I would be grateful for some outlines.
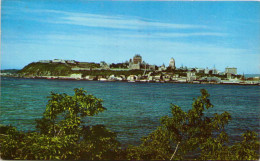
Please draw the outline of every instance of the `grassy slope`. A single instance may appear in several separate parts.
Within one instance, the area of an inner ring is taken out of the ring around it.
[[[72,68],[64,64],[55,63],[55,64],[40,63],[36,62],[38,63],[31,63],[26,66],[21,70],[20,69],[19,73],[29,75],[46,76],[64,76],[68,75],[72,73],[71,69]]]

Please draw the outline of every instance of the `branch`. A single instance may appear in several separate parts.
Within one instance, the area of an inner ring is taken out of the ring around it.
[[[53,125],[54,135],[53,137],[55,137],[56,133],[55,125]]]
[[[170,160],[172,160],[178,148],[178,146],[180,143],[179,141],[178,143],[173,154],[174,155],[172,155]]]
[[[1,134],[0,135],[7,136],[9,135]]]
[[[57,135],[58,137],[61,131],[61,127]]]

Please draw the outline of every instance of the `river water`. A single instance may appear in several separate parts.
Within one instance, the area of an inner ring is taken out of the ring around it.
[[[88,124],[103,124],[112,131],[117,132],[119,141],[124,145],[129,143],[136,144],[140,142],[140,138],[145,135],[156,129],[159,124],[160,117],[170,114],[170,102],[181,107],[186,111],[190,109],[194,98],[200,95],[200,89],[204,88],[211,94],[210,100],[215,107],[208,111],[208,114],[220,113],[226,111],[231,114],[232,120],[227,127],[227,131],[232,137],[232,139],[236,139],[239,135],[247,130],[253,130],[259,133],[260,97],[260,86],[224,85],[196,84],[151,83],[106,82],[90,81],[61,80],[29,79],[1,77],[1,117],[0,124],[10,124],[17,127],[21,130],[34,130],[35,123],[34,119],[41,117],[47,103],[50,92],[73,94],[73,88],[84,88],[88,93],[104,100],[103,105],[108,109],[94,117],[90,117],[85,120]]]

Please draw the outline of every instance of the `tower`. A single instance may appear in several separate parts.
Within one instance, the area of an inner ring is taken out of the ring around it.
[[[169,64],[169,66],[171,69],[175,69],[175,62],[174,58],[171,58]]]
[[[140,70],[141,68],[142,61],[142,57],[141,56],[137,54],[137,55],[134,56],[132,60],[130,58],[129,67],[131,69],[135,69]]]
[[[137,54],[137,56],[136,54],[133,58],[133,63],[136,64],[141,64],[142,62],[142,57],[141,56]]]

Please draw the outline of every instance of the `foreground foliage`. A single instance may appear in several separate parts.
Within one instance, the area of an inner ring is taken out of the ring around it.
[[[116,154],[120,143],[116,139],[116,133],[111,132],[102,125],[90,126],[85,126],[82,118],[95,115],[107,109],[102,106],[102,100],[97,98],[92,95],[87,95],[86,92],[80,89],[75,89],[75,93],[72,97],[66,94],[60,94],[52,93],[49,100],[42,118],[37,120],[36,121],[36,127],[37,131],[33,132],[28,132],[26,133],[17,131],[15,127],[7,126],[1,127],[1,155],[2,159],[33,159],[31,160],[40,159],[85,159],[89,160],[106,159],[115,159]]]
[[[254,160],[259,158],[258,149],[259,151],[259,144],[256,132],[248,131],[242,135],[243,139],[242,141],[233,145],[230,145],[227,133],[225,131],[225,127],[231,119],[230,113],[226,112],[219,114],[214,114],[214,116],[206,116],[204,112],[213,106],[208,99],[209,95],[206,90],[201,90],[201,96],[194,100],[192,107],[188,112],[183,111],[179,106],[171,104],[171,111],[172,117],[167,116],[161,117],[161,125],[157,129],[147,136],[143,138],[140,146],[130,146],[127,150],[127,159],[139,159],[137,160],[146,159],[154,159],[161,160],[178,159],[176,160],[185,159],[215,160]]]
[[[96,115],[106,109],[102,105],[102,100],[97,98],[92,95],[88,95],[81,89],[74,89],[75,93],[72,97],[66,94],[60,94],[52,93],[50,97],[44,113],[41,119],[36,120],[36,131],[32,132],[22,132],[11,126],[0,126],[0,153],[2,159],[24,159],[39,160],[54,159],[63,160],[67,159],[74,160],[112,160],[125,159],[148,160],[152,159],[161,160],[175,160],[188,159],[211,160],[257,160],[259,157],[259,143],[257,133],[250,131],[246,131],[242,136],[242,141],[233,144],[229,143],[229,137],[225,130],[225,127],[231,119],[230,114],[226,112],[219,114],[211,115],[205,111],[214,106],[210,103],[209,96],[206,90],[201,90],[201,96],[194,100],[192,107],[188,112],[183,111],[179,106],[171,104],[171,116],[165,116],[161,118],[161,126],[147,136],[142,138],[142,143],[138,146],[129,145],[126,149],[121,149],[120,144],[116,139],[116,134],[110,131],[103,125],[86,126],[83,120],[84,117],[88,117]]]

